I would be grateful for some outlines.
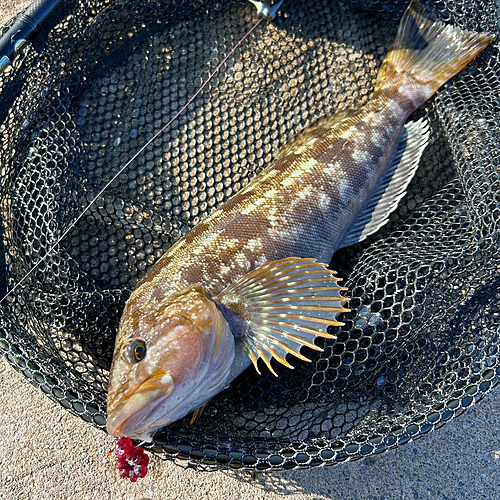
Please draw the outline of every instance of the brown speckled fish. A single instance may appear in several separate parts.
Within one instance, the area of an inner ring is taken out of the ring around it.
[[[121,319],[110,376],[107,429],[110,434],[149,441],[156,430],[202,407],[253,362],[258,371],[259,357],[272,372],[271,358],[291,368],[287,354],[306,360],[300,352],[302,346],[319,349],[313,342],[317,336],[332,338],[327,332],[328,325],[337,325],[337,315],[346,310],[338,281],[322,262],[329,263],[335,250],[361,240],[377,231],[396,207],[416,170],[429,136],[428,124],[422,120],[404,125],[410,114],[426,102],[442,84],[458,72],[492,41],[493,36],[468,32],[425,19],[413,1],[402,19],[395,43],[380,69],[372,99],[363,107],[325,120],[285,148],[279,158],[240,192],[206,218],[186,236],[177,242],[149,271],[136,287],[127,303]]]

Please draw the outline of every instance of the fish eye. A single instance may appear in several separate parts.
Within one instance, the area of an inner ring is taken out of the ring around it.
[[[130,363],[135,363],[139,362],[145,358],[146,352],[146,345],[143,339],[132,339],[125,348],[123,354],[125,360]]]

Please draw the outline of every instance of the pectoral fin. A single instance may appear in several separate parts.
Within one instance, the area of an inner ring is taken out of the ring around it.
[[[343,306],[348,300],[339,293],[345,289],[338,284],[341,279],[334,276],[335,272],[313,259],[290,257],[262,265],[241,278],[227,288],[216,299],[231,326],[231,330],[240,332],[244,348],[259,373],[257,362],[260,357],[275,376],[270,360],[274,357],[278,362],[290,368],[294,367],[285,359],[287,354],[292,354],[303,361],[311,361],[299,352],[302,346],[321,351],[314,343],[315,337],[336,338],[327,332],[328,325],[344,325],[336,319],[340,313],[350,311]]]

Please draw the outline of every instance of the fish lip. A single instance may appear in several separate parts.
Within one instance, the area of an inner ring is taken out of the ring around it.
[[[158,406],[162,404],[165,399],[170,395],[173,390],[173,386],[166,393],[161,389],[147,389],[134,394],[125,400],[121,402],[111,415],[108,414],[108,419],[106,429],[109,434],[118,437],[128,437],[132,439],[138,439],[142,441],[151,442],[153,433],[144,432],[142,435],[135,435],[127,433],[127,431],[123,432],[123,428],[129,423],[131,418],[147,409],[152,412]],[[138,407],[130,403],[141,399],[145,401]]]

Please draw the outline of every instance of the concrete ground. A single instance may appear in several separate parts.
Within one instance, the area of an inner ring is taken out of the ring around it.
[[[335,467],[277,474],[238,474],[222,472],[198,473],[153,458],[148,476],[134,484],[124,479],[119,483],[126,500],[215,499],[258,499],[271,500],[285,496],[298,500],[340,499],[344,500],[441,499],[500,499],[500,389],[496,388],[478,405],[440,429],[422,439],[376,457]],[[1,500],[47,499],[108,500],[121,499],[120,494],[107,453],[113,446],[113,439],[70,414],[35,389],[4,360],[0,360],[0,494]],[[0,0],[0,25],[31,2],[25,1]]]
[[[329,468],[257,475],[222,472],[196,472],[153,458],[148,476],[134,484],[127,480],[119,480],[126,500],[189,500],[209,498],[215,500],[277,499],[284,496],[297,500],[391,500],[395,499],[470,500],[497,500],[500,496],[500,390],[496,389],[472,409],[424,438],[378,456]],[[113,439],[82,421],[51,401],[2,360],[0,366],[0,497],[4,500],[36,499],[119,500],[120,495],[107,453],[113,446]]]

